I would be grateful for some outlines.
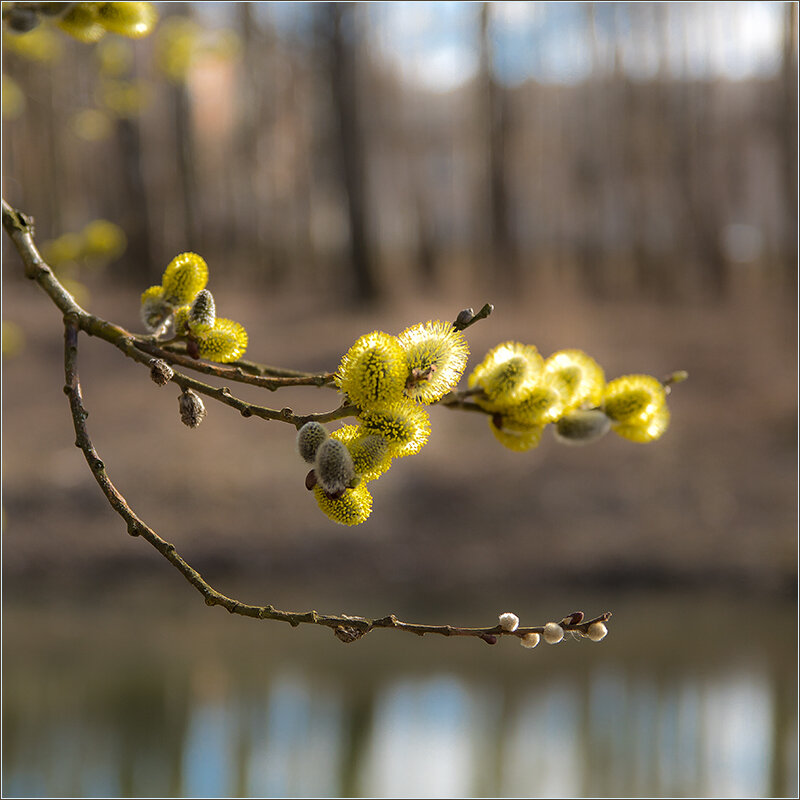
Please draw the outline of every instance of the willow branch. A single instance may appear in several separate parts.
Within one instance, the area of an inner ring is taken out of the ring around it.
[[[322,386],[332,384],[333,373],[307,373],[245,361],[223,366],[201,362],[171,348],[162,348],[150,337],[138,336],[83,309],[60,282],[35,245],[33,220],[23,213],[14,209],[3,198],[2,203],[2,223],[22,259],[26,277],[37,282],[62,312],[75,318],[80,329],[119,347],[131,358],[145,364],[150,360],[137,358],[132,348],[192,370],[224,379],[259,386],[272,391],[287,386],[313,385]],[[284,419],[280,416],[270,418]]]
[[[79,324],[72,315],[65,318],[64,347],[65,394],[68,398],[76,437],[75,444],[81,450],[94,477],[112,508],[125,522],[129,534],[143,538],[168,560],[204,598],[207,605],[223,607],[232,614],[263,620],[274,620],[286,622],[295,627],[301,624],[312,624],[330,628],[342,642],[353,642],[375,629],[391,629],[420,635],[435,634],[449,637],[458,636],[475,637],[494,645],[500,636],[514,636],[521,638],[530,633],[542,634],[546,626],[519,627],[510,632],[499,624],[482,627],[464,627],[452,625],[434,625],[403,622],[393,615],[377,618],[343,614],[335,615],[320,613],[314,610],[301,612],[282,611],[271,605],[251,605],[226,596],[211,585],[178,553],[174,545],[161,537],[133,511],[124,497],[111,481],[106,466],[92,442],[86,423],[88,412],[84,404],[78,370],[78,350]],[[608,612],[587,621],[579,611],[566,617],[559,623],[564,631],[586,636],[591,625],[596,622],[607,622],[612,614]]]

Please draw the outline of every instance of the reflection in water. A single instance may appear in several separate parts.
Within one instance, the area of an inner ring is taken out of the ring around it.
[[[474,772],[481,759],[477,751],[474,732],[478,723],[476,709],[467,686],[453,676],[442,676],[432,679],[417,681],[402,680],[384,689],[375,704],[372,737],[360,772],[361,794],[378,796],[439,797],[465,796],[472,792],[475,782]]]
[[[659,669],[658,658],[586,663],[574,674],[543,654],[534,671],[503,678],[501,665],[513,662],[497,659],[492,682],[485,673],[460,671],[453,666],[407,672],[387,667],[366,679],[336,668],[300,671],[283,662],[253,680],[191,661],[186,670],[163,675],[158,669],[104,670],[105,683],[84,679],[80,663],[56,669],[48,682],[18,670],[4,675],[3,796],[254,796],[277,797],[344,796],[408,797],[501,796],[548,797],[591,796],[769,796],[796,793],[797,720],[784,666],[757,661],[718,665],[704,670],[678,664]]]

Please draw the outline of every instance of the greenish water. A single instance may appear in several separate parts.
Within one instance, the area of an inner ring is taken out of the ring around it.
[[[92,605],[43,602],[31,606],[5,598],[3,642],[3,796],[375,796],[379,797],[542,796],[789,796],[797,794],[796,615],[784,604],[702,597],[616,598],[610,634],[604,642],[571,641],[527,651],[508,639],[491,648],[478,641],[420,638],[381,630],[356,643],[343,646],[327,630],[240,619],[205,607],[178,587],[164,599],[110,592]],[[445,612],[427,612],[425,621],[442,621]]]

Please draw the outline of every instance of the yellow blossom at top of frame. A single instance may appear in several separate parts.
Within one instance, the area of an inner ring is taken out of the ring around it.
[[[402,396],[407,374],[405,356],[396,338],[382,331],[374,331],[359,337],[343,357],[336,374],[336,383],[340,390],[345,393],[351,402],[361,407],[366,408],[398,399]]]
[[[469,353],[468,345],[462,333],[454,329],[451,323],[438,320],[418,324],[405,329],[397,338],[405,356],[407,368],[405,394],[413,400],[426,404],[434,403],[442,397],[458,383],[466,366]]]
[[[130,38],[141,38],[150,34],[153,30],[158,20],[158,14],[153,4],[149,2],[106,2],[100,4],[98,15],[100,23],[110,32]]]

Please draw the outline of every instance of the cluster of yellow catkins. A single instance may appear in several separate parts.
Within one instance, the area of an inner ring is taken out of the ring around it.
[[[248,339],[245,329],[238,323],[231,320],[217,317],[214,298],[205,287],[208,280],[208,268],[206,263],[198,254],[187,252],[175,257],[166,268],[160,285],[152,286],[143,293],[141,299],[141,309],[142,321],[149,330],[160,334],[171,324],[175,336],[185,338],[190,353],[220,363],[227,363],[239,359],[246,350]]]
[[[66,33],[84,43],[96,43],[109,32],[130,38],[140,38],[148,35],[156,25],[159,15],[151,2],[40,2],[36,3],[3,3],[3,23],[9,29],[17,33],[26,33],[37,28],[44,19],[54,18],[57,26]]]
[[[158,19],[158,15],[154,5],[148,2],[82,2],[71,4],[67,13],[58,20],[57,24],[64,32],[85,43],[97,42],[109,32],[132,38],[140,38],[148,35],[154,28]],[[60,4],[63,8],[68,4]],[[48,6],[57,4],[43,4]]]
[[[638,442],[653,442],[663,434],[669,423],[665,385],[650,375],[626,375],[606,383],[604,372],[597,362],[581,350],[573,349],[559,350],[544,360],[535,347],[517,342],[505,342],[492,349],[469,377],[469,386],[475,403],[490,414],[489,423],[494,436],[505,446],[513,450],[524,451],[537,447],[546,425],[553,424],[556,438],[567,444],[584,444],[597,440],[611,430],[627,439]]]
[[[393,459],[418,453],[430,436],[430,421],[424,405],[436,402],[457,385],[465,368],[469,352],[462,333],[446,322],[431,321],[405,329],[398,337],[378,330],[360,337],[343,357],[336,375],[336,385],[358,409],[358,426],[346,425],[328,434],[323,426],[315,422],[306,423],[298,432],[297,442],[300,455],[314,466],[307,482],[323,512],[336,522],[347,525],[359,524],[367,519],[372,509],[372,497],[366,485],[388,470]]]
[[[423,405],[437,402],[456,386],[466,366],[468,347],[463,335],[450,324],[438,321],[411,326],[396,337],[377,330],[358,339],[344,356],[336,374],[336,384],[357,409],[358,426],[346,425],[330,433],[318,422],[308,422],[298,431],[297,444],[301,457],[313,467],[306,480],[323,512],[338,524],[355,525],[365,521],[372,511],[372,497],[366,485],[389,469],[392,459],[417,453],[430,437],[430,422]],[[607,383],[602,368],[581,349],[561,350],[544,359],[534,346],[508,341],[492,349],[468,377],[469,390],[462,395],[462,403],[474,404],[487,414],[492,432],[505,447],[524,452],[538,445],[545,427],[552,423],[557,440],[571,445],[593,442],[611,430],[636,443],[654,441],[663,434],[669,423],[665,384],[650,375],[626,375]]]

